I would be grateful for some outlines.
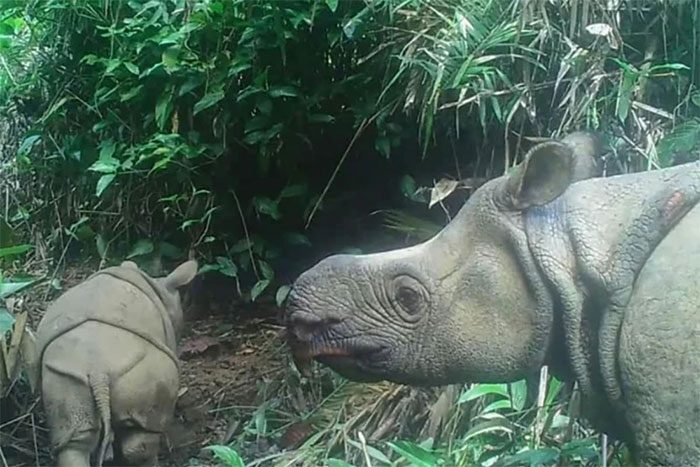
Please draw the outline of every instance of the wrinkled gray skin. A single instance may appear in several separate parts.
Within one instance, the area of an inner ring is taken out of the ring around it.
[[[514,172],[492,180],[477,189],[453,220],[431,240],[408,248],[368,255],[339,255],[328,257],[298,277],[290,293],[285,316],[291,347],[299,363],[312,357],[356,381],[388,380],[412,385],[440,385],[467,382],[510,382],[534,373],[545,363],[560,378],[577,381],[583,393],[584,412],[599,429],[627,443],[640,465],[700,466],[700,207],[696,206],[700,184],[700,164],[694,163],[667,169],[605,178],[597,177],[596,154],[599,150],[594,137],[580,132],[559,140],[535,145]]]
[[[43,404],[46,411],[52,446],[59,467],[89,467],[91,456],[97,465],[102,465],[109,448],[113,446],[114,457],[119,465],[154,465],[157,459],[161,434],[172,419],[179,386],[179,368],[176,353],[176,344],[183,319],[179,288],[190,282],[197,272],[197,264],[194,260],[183,263],[166,277],[153,279],[131,262],[127,260],[119,266],[103,269],[63,294],[48,309],[37,329],[37,345],[41,358],[41,383]]]

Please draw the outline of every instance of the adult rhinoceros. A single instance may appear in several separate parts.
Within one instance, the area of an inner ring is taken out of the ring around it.
[[[558,378],[579,382],[586,416],[602,431],[627,443],[640,466],[700,466],[700,207],[696,206],[700,184],[700,163],[692,163],[665,169],[603,178],[594,175],[595,137],[578,132],[561,140],[541,143],[532,148],[515,171],[487,182],[473,193],[455,218],[432,239],[411,247],[367,255],[334,255],[323,260],[296,279],[289,296],[285,317],[293,351],[301,358],[314,358],[356,382],[384,380],[413,385],[439,385],[466,382],[510,382],[521,378],[547,364]]]

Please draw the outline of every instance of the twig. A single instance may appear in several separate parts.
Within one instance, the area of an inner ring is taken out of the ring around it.
[[[244,215],[238,198],[236,193],[234,189],[230,190],[234,198],[241,221],[248,246],[248,251],[252,267],[255,275],[258,280],[261,280],[253,257],[252,246]]]
[[[367,467],[372,467],[372,466],[368,452],[365,438],[362,432],[358,430],[358,438],[361,444],[362,448],[362,450]]]
[[[601,467],[607,467],[608,460],[607,449],[607,435],[605,434],[601,434],[601,441],[600,439],[601,447]]]
[[[9,466],[5,457],[1,445],[0,448],[0,461],[1,459],[4,467],[9,467]]]
[[[40,467],[39,462],[39,456],[37,439],[36,432],[36,426],[34,417],[34,413],[32,411],[31,416],[32,429],[33,441],[33,445],[35,453],[35,461],[36,467]]]
[[[539,447],[541,434],[543,427],[544,414],[543,410],[546,396],[548,377],[548,366],[543,366],[540,371],[540,376],[537,401],[537,407],[536,422],[533,426],[534,434],[535,447]]]
[[[306,222],[305,229],[309,229],[308,228],[318,208],[326,195],[337,175],[342,165],[354,144],[359,137],[372,120],[376,117],[378,113],[370,119],[365,118],[354,135],[340,159],[320,196],[314,206]]]

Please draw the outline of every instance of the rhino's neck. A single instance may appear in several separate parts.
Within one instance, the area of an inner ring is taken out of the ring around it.
[[[560,328],[553,331],[566,350],[566,370],[575,377],[585,397],[592,398],[605,393],[605,401],[597,401],[604,412],[618,410],[621,396],[616,361],[617,335],[636,277],[656,246],[666,234],[700,199],[700,164],[694,163],[674,168],[638,174],[587,180],[572,185],[563,196],[546,206],[531,209],[525,213],[525,226],[531,251],[557,297]]]

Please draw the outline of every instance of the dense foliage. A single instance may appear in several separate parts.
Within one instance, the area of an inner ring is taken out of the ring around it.
[[[696,2],[567,2],[492,0],[292,0],[273,2],[262,0],[4,0],[0,16],[0,186],[4,202],[0,226],[0,249],[12,246],[20,236],[36,244],[35,253],[58,267],[66,258],[97,257],[104,263],[131,257],[156,272],[163,261],[184,259],[191,251],[206,259],[206,268],[235,278],[244,297],[275,296],[281,303],[294,272],[331,248],[318,239],[355,227],[354,239],[364,226],[349,226],[350,212],[393,207],[385,223],[413,241],[427,237],[448,220],[468,189],[516,164],[534,137],[555,136],[572,129],[593,128],[608,134],[611,152],[605,163],[607,174],[648,169],[693,159],[700,134],[698,32],[700,9]],[[395,442],[383,453],[361,442],[338,440],[333,418],[319,421],[326,429],[307,443],[306,459],[313,464],[326,454],[322,443],[343,444],[347,457],[390,466],[386,451],[424,466],[479,461],[492,466],[498,456],[523,450],[531,462],[583,461],[601,455],[594,439],[569,443],[574,434],[564,400],[543,400],[531,418],[523,417],[522,384],[517,397],[502,387],[481,386],[447,397],[460,408],[448,422],[452,438],[439,445]],[[496,400],[480,411],[466,403],[489,392]],[[260,437],[260,411],[256,412],[244,437]],[[221,447],[218,454],[235,456]],[[344,247],[342,237],[332,248]]]

